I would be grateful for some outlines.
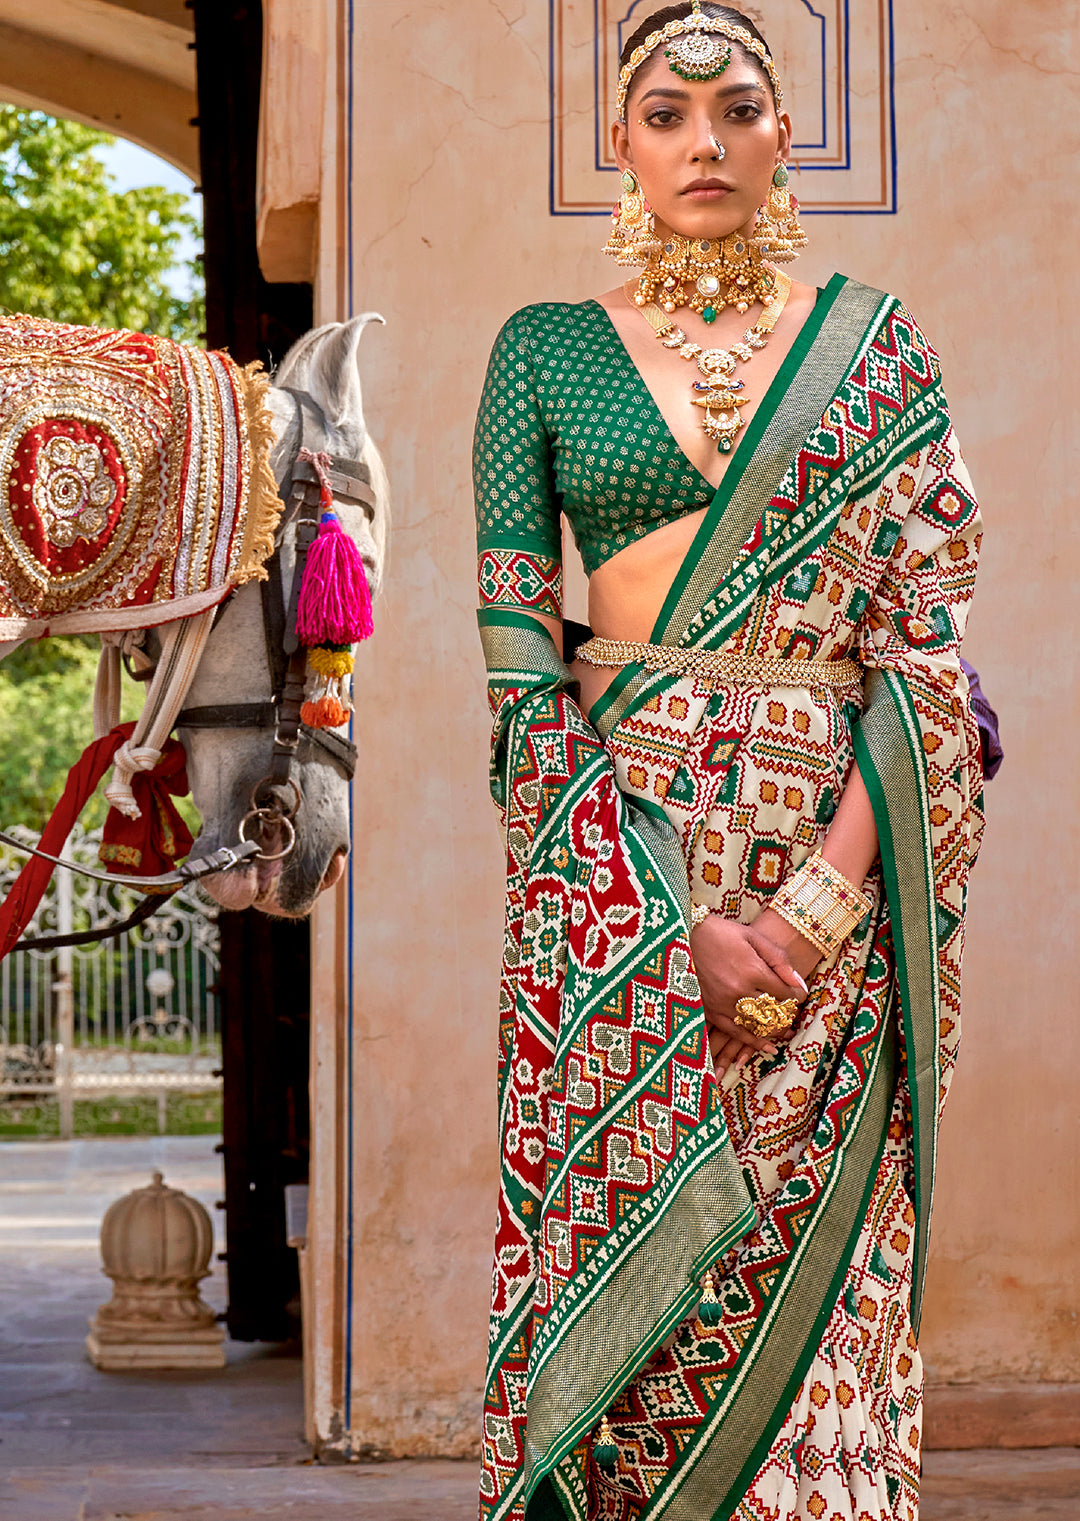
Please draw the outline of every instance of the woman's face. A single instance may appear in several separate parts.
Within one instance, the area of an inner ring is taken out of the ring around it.
[[[722,238],[740,229],[750,234],[757,210],[765,200],[777,165],[785,160],[790,146],[790,121],[786,114],[778,116],[770,86],[738,45],[732,44],[730,65],[719,77],[708,81],[685,81],[672,71],[659,47],[634,75],[626,107],[627,122],[616,122],[611,132],[619,169],[633,169],[662,234],[673,231],[689,238]],[[723,156],[718,155],[714,140],[724,148]]]

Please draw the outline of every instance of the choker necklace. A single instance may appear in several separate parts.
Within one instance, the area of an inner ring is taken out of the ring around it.
[[[748,400],[738,394],[743,388],[743,380],[733,378],[736,363],[749,362],[755,352],[765,347],[786,305],[792,282],[785,273],[769,270],[770,284],[762,315],[754,326],[746,330],[743,341],[734,343],[728,349],[706,348],[689,340],[684,330],[671,321],[668,312],[647,299],[642,305],[640,288],[635,292],[635,280],[628,281],[624,289],[629,300],[638,307],[665,347],[676,351],[687,361],[696,360],[702,379],[692,383],[694,405],[705,409],[702,425],[705,432],[716,443],[719,453],[730,454],[743,423],[740,410]],[[739,311],[749,309],[734,301]]]
[[[655,300],[665,312],[672,313],[680,306],[687,305],[710,325],[729,304],[745,314],[756,301],[766,303],[776,290],[777,273],[762,262],[762,253],[737,231],[723,239],[690,239],[673,233],[652,258],[638,280],[633,302],[642,308]]]

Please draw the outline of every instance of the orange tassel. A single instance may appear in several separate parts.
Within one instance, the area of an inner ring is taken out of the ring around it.
[[[348,722],[351,709],[343,704],[339,699],[331,695],[324,695],[314,700],[305,701],[301,709],[301,721],[312,728],[336,728]]]

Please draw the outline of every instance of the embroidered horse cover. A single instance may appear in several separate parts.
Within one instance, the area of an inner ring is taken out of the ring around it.
[[[161,337],[62,324],[16,314],[0,317],[0,639],[145,627],[189,616],[219,602],[232,587],[263,577],[282,505],[270,467],[271,419],[264,405],[268,381],[257,365],[242,369],[227,354],[202,351]]]

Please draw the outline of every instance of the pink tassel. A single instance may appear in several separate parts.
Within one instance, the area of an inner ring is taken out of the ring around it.
[[[363,562],[356,546],[342,528],[336,513],[330,510],[322,512],[319,532],[308,552],[297,609],[297,638],[305,648],[333,645],[347,645],[370,637],[373,632],[372,604]]]

